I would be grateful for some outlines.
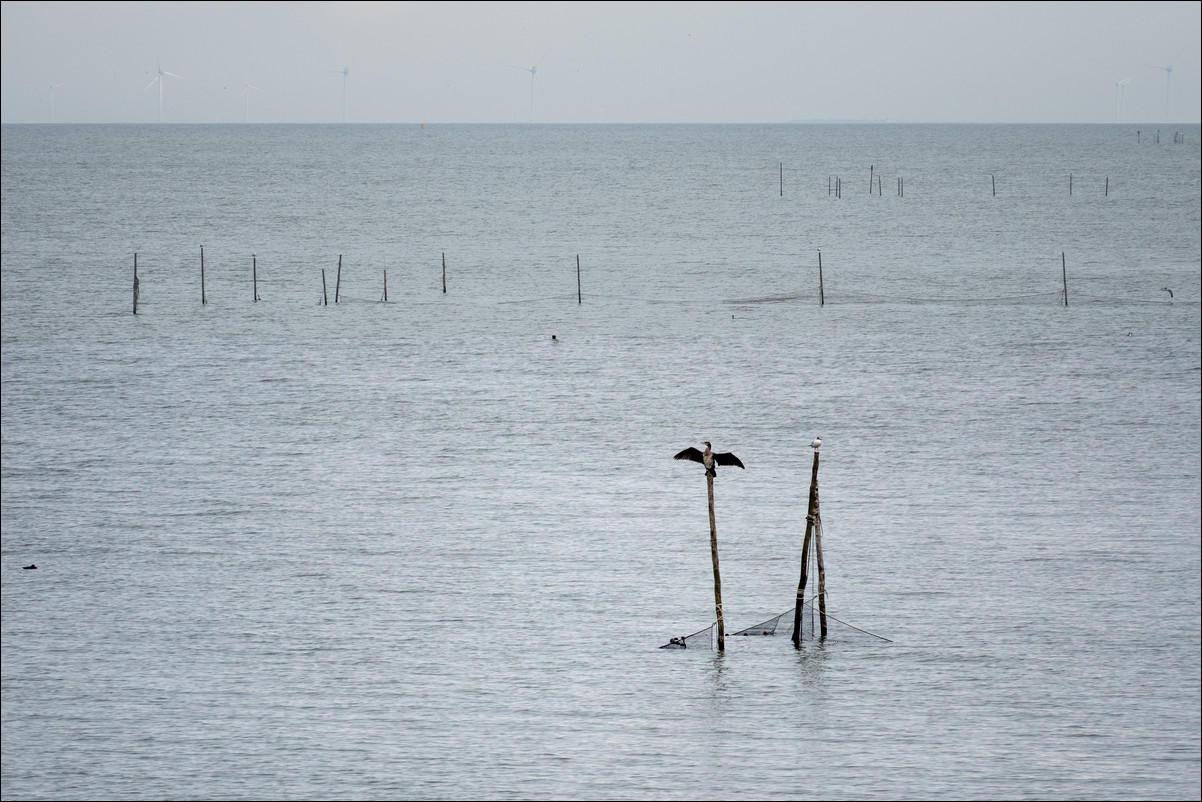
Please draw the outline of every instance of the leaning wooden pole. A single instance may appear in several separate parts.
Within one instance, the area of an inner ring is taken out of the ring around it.
[[[202,291],[202,305],[207,304],[205,289],[204,255],[203,244],[200,248],[201,287]]]
[[[580,259],[578,254],[576,258],[577,264],[578,290],[578,305],[582,303],[581,276]]]
[[[336,276],[336,284],[335,303],[339,303],[340,293],[340,282],[342,262],[342,255],[339,256],[338,268]]]
[[[721,590],[721,586],[714,505],[713,476],[712,472],[706,471],[708,494],[708,500],[712,558],[714,578],[714,586],[717,632],[717,647],[719,651],[724,651],[724,623]]]
[[[818,255],[818,262],[820,286],[820,306],[824,306],[824,291],[822,267],[821,252],[819,248]]]
[[[383,274],[383,299],[386,304],[388,300],[387,293],[387,272],[385,268]]]
[[[133,297],[133,314],[136,316],[139,297],[139,280],[137,272],[137,255],[135,252],[134,257]]]
[[[820,637],[825,638],[828,630],[827,623],[825,590],[825,571],[822,546],[822,529],[819,494],[815,475],[813,479],[813,493],[814,545],[817,570],[817,598],[819,609]]]
[[[442,290],[444,294],[447,292],[446,273],[446,266],[445,251],[442,254]]]
[[[814,455],[806,527],[802,547],[800,578],[796,598],[793,635],[792,639],[795,646],[799,646],[802,641],[802,617],[805,600],[805,590],[808,578],[808,559],[817,509],[817,480],[819,464],[819,451],[815,448]]]
[[[1064,304],[1067,308],[1068,304],[1067,284],[1065,255],[1062,251],[1062,276],[1064,300]]]
[[[323,293],[323,305],[328,305],[328,293],[325,270],[324,271],[324,267],[321,272],[322,273]]]

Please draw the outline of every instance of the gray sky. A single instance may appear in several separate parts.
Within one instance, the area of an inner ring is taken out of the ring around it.
[[[37,123],[53,121],[71,123],[148,123],[159,118],[157,67],[181,77],[164,77],[162,121],[188,123],[243,122],[327,123],[343,120],[344,75],[346,121],[374,123],[528,122],[531,118],[531,65],[538,67],[533,89],[533,120],[550,123],[751,123],[841,119],[921,122],[1111,123],[1121,120],[1133,124],[1199,123],[1202,2],[879,3],[455,2],[204,3],[6,2],[2,3],[2,123]]]

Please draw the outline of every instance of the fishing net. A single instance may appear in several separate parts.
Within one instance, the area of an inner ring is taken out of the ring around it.
[[[690,635],[686,635],[672,638],[668,643],[659,648],[665,649],[676,649],[697,648],[714,649],[716,621],[707,627]]]

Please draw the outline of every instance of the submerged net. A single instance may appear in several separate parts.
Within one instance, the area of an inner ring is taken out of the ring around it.
[[[892,643],[890,639],[875,634],[834,617],[829,611],[825,614],[826,630],[824,635],[822,624],[822,611],[811,599],[803,605],[800,618],[802,642],[868,644]],[[796,614],[795,606],[755,625],[728,634],[728,637],[747,636],[773,636],[792,639]],[[673,638],[661,649],[714,648],[716,640],[716,621],[704,629],[690,635]]]

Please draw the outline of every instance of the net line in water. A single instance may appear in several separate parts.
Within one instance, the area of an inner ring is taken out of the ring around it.
[[[890,639],[865,630],[840,619],[827,612],[827,633],[824,637],[821,633],[820,612],[811,600],[803,603],[801,619],[801,642],[844,643],[869,644],[874,643],[893,643]],[[748,636],[779,636],[792,637],[797,608],[794,606],[755,625],[730,633],[727,637]],[[692,634],[673,638],[660,649],[713,648],[716,620],[707,627]]]

